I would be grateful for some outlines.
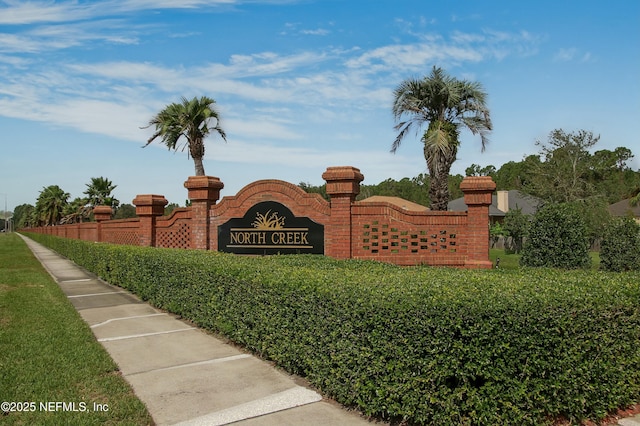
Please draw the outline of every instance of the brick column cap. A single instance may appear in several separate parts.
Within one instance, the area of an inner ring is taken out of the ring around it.
[[[328,195],[351,195],[355,197],[360,191],[359,183],[364,180],[364,176],[359,169],[351,166],[337,166],[333,167],[328,167],[321,177],[327,182],[326,191]]]
[[[168,203],[168,202],[163,195],[151,194],[143,194],[141,195],[137,195],[133,202],[136,207],[136,214],[139,216],[162,216],[164,213],[164,208]]]
[[[111,206],[99,205],[101,206],[94,206],[93,211],[96,222],[100,222],[108,220],[110,220],[112,215],[113,211]]]
[[[322,177],[325,181],[346,180],[356,180],[360,182],[364,180],[364,176],[357,167],[349,166],[335,166],[333,167],[328,167],[324,173],[323,172]]]
[[[464,194],[464,200],[467,205],[489,205],[492,203],[492,199],[491,195],[496,188],[496,184],[490,176],[474,176],[470,177],[465,177],[461,183],[460,188]]]
[[[192,201],[217,201],[220,196],[220,190],[224,188],[224,184],[218,177],[208,176],[189,176],[186,182],[184,182],[184,186],[188,191],[188,198]]]

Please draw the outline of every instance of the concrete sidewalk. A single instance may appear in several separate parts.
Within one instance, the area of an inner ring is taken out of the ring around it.
[[[227,344],[213,336],[150,306],[128,292],[104,282],[58,254],[23,236],[29,247],[55,280],[117,364],[126,380],[130,383],[136,394],[146,405],[157,425],[222,425],[232,423],[240,425],[363,425],[371,423],[355,412],[348,411],[333,402],[324,400],[316,391],[298,384],[301,380],[277,370],[268,363]]]

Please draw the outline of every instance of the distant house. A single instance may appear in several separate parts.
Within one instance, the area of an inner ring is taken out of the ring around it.
[[[386,202],[397,206],[405,210],[420,212],[423,211],[427,211],[431,210],[427,207],[413,202],[399,197],[391,196],[385,196],[375,195],[362,200],[359,202]]]
[[[620,217],[624,217],[626,216],[634,218],[636,222],[640,223],[640,203],[635,206],[631,206],[630,199],[626,199],[613,204],[608,207],[609,213],[613,216]]]
[[[507,191],[498,191],[492,197],[492,203],[489,208],[490,223],[503,222],[506,213],[513,209],[521,209],[522,213],[526,215],[531,215],[535,214],[542,201],[536,197],[523,193],[517,190],[511,190]],[[467,207],[463,197],[448,202],[448,211],[466,211]]]

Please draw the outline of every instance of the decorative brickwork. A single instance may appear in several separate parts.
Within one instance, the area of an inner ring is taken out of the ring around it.
[[[212,207],[210,217],[210,246],[212,250],[216,250],[218,246],[218,237],[217,228],[232,218],[243,217],[247,210],[257,203],[265,201],[276,201],[286,206],[296,216],[303,216],[325,226],[328,222],[331,212],[328,202],[318,194],[311,194],[307,193],[299,187],[290,183],[278,180],[260,180],[247,185],[238,192],[236,196],[225,196],[219,203]]]
[[[369,259],[404,265],[426,264],[433,265],[464,266],[467,249],[465,236],[466,214],[457,212],[418,212],[405,210],[393,204],[385,202],[354,203],[352,210],[353,224],[353,237],[352,250],[354,258]]]
[[[489,258],[489,207],[492,201],[492,194],[496,187],[491,177],[487,176],[479,177],[466,177],[462,182],[460,187],[464,194],[464,198],[465,202],[468,206],[468,224],[467,228],[468,242],[469,249],[465,266],[472,268],[491,268],[492,264]]]
[[[160,218],[157,220],[156,235],[156,247],[191,249],[192,238],[191,231],[191,209],[185,208],[180,209],[175,209],[169,217],[165,218]]]
[[[327,202],[319,194],[310,194],[293,184],[277,180],[262,180],[247,185],[234,196],[226,196],[217,204],[223,184],[218,178],[207,176],[189,177],[184,185],[192,204],[189,208],[176,209],[170,217],[161,217],[168,201],[161,195],[139,195],[133,200],[139,219],[109,220],[111,209],[104,206],[95,208],[96,222],[36,228],[27,230],[69,238],[125,244],[190,249],[218,250],[218,233],[230,220],[254,215],[261,206],[285,206],[292,218],[286,219],[294,224],[298,217],[315,222],[325,243],[315,252],[338,258],[368,259],[404,265],[426,264],[436,266],[450,266],[472,268],[490,268],[489,253],[489,218],[488,211],[495,185],[490,177],[466,177],[461,185],[468,212],[439,212],[407,210],[385,201],[373,202],[355,202],[363,177],[359,169],[348,166],[327,168],[323,176],[327,183],[326,189],[331,201]],[[227,247],[234,244],[260,244],[266,241],[277,253],[282,243],[304,246],[310,245],[310,225],[294,227],[283,224],[281,228],[260,228],[256,231],[246,224],[242,230],[235,224],[234,242],[227,242]],[[265,219],[269,219],[268,212],[259,213]]]
[[[352,224],[352,206],[356,196],[360,193],[360,188],[359,184],[365,179],[358,168],[347,166],[341,167],[329,167],[322,176],[327,183],[326,190],[331,199],[331,217],[329,223],[329,230],[325,238],[326,254],[332,257],[343,259],[347,259],[352,257],[352,239],[353,235]]]
[[[155,246],[156,238],[156,234],[155,230],[156,226],[156,219],[163,214],[164,208],[168,202],[162,195],[149,194],[139,195],[132,201],[136,207],[136,214],[140,217],[138,234],[139,238],[139,245],[144,246]]]
[[[139,245],[140,238],[139,233],[139,219],[125,219],[123,220],[114,220],[102,223],[101,222],[102,230],[102,241],[114,244]]]
[[[96,222],[103,222],[107,220],[110,220],[113,213],[113,209],[109,206],[96,206],[93,208],[93,212]]]
[[[220,190],[225,186],[218,177],[204,176],[192,176],[183,184],[188,190],[188,196],[191,202],[192,216],[191,226],[190,230],[191,234],[191,248],[206,250],[210,249],[210,227],[209,222],[211,206],[215,205],[220,196]]]

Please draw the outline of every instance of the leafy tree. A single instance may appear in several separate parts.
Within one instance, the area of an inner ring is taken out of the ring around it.
[[[456,159],[459,143],[459,132],[462,127],[480,135],[483,151],[488,141],[487,136],[492,127],[489,110],[486,105],[486,95],[480,83],[461,80],[448,76],[442,69],[434,66],[430,75],[420,79],[410,78],[401,82],[395,90],[392,111],[396,123],[395,130],[400,130],[392,145],[391,152],[396,152],[405,136],[414,127],[421,128],[426,122],[429,126],[422,137],[424,155],[431,179],[429,193],[432,210],[446,210],[449,199],[448,178],[451,166]]]
[[[136,209],[133,205],[125,203],[125,204],[120,205],[118,209],[116,211],[114,217],[114,219],[122,219],[133,218],[137,217],[136,213]]]
[[[520,208],[509,209],[505,216],[504,223],[504,229],[509,238],[505,243],[505,251],[512,253],[520,253],[523,248],[524,239],[528,235],[530,226],[530,218],[526,215],[523,214]]]
[[[305,182],[300,182],[298,185],[299,187],[309,193],[316,193],[321,195],[324,199],[328,201],[329,197],[326,193],[326,184],[319,186],[315,186],[309,183]]]
[[[569,204],[548,204],[537,212],[532,222],[520,262],[523,266],[546,267],[557,267],[571,269],[590,267],[591,259],[589,255],[589,242],[586,225],[576,207]]]
[[[106,178],[102,177],[91,178],[91,182],[84,185],[88,188],[83,192],[87,197],[86,202],[92,207],[103,205],[110,206],[117,209],[120,201],[112,196],[112,192],[118,186],[113,184],[113,182]]]
[[[173,103],[167,106],[151,119],[147,127],[155,126],[155,132],[146,143],[145,147],[152,143],[156,138],[161,138],[162,142],[170,149],[176,150],[188,148],[188,153],[194,162],[196,176],[205,176],[204,166],[202,161],[205,153],[204,140],[213,129],[226,141],[226,134],[220,126],[220,119],[218,111],[214,108],[215,100],[205,96],[200,97],[189,100],[183,97],[181,103]],[[187,140],[180,145],[179,142],[181,138]],[[214,126],[210,126],[210,121],[214,119]]]
[[[624,217],[612,219],[605,230],[600,253],[600,267],[605,270],[612,271],[640,270],[640,227],[632,218]]]
[[[640,184],[640,173],[633,172],[627,164],[634,156],[630,149],[623,147],[618,147],[614,151],[606,150],[600,150],[595,152],[590,159],[590,172],[588,176],[589,182],[595,187],[598,194],[604,196],[610,204],[628,198],[632,195],[630,189]]]
[[[16,229],[19,229],[31,226],[30,219],[31,215],[35,208],[32,204],[22,204],[14,208],[13,217],[13,222]]]
[[[489,176],[494,177],[496,173],[496,169],[494,165],[490,165],[483,167],[476,164],[471,164],[465,171],[466,176]]]
[[[494,180],[496,184],[497,190],[525,190],[530,183],[531,177],[531,170],[535,167],[540,164],[540,158],[536,155],[532,155],[525,157],[521,162],[510,161],[502,165],[495,173]]]
[[[166,206],[165,206],[163,214],[165,216],[170,216],[173,211],[174,210],[180,206],[176,203],[170,203]]]
[[[493,248],[501,237],[505,238],[508,236],[508,232],[504,229],[500,222],[495,222],[490,228],[490,235],[491,247]]]
[[[532,179],[530,188],[533,194],[547,201],[555,203],[563,203],[583,200],[597,194],[594,187],[588,180],[590,165],[590,153],[587,151],[599,141],[599,136],[594,136],[592,132],[581,130],[575,133],[567,133],[559,128],[550,133],[546,144],[537,140],[536,145],[540,146],[540,154],[544,161],[532,169]]]
[[[70,195],[62,190],[58,185],[52,185],[42,189],[40,193],[35,206],[35,214],[38,224],[48,226],[58,224],[63,216],[64,208]]]
[[[460,173],[455,175],[450,175],[448,181],[449,194],[451,199],[456,199],[464,196],[464,194],[460,188],[460,184],[464,178]]]
[[[585,232],[591,246],[592,246],[603,237],[604,231],[607,224],[611,218],[608,208],[608,204],[603,196],[595,196],[585,200],[577,201],[572,203],[576,208],[583,220],[586,228]]]

